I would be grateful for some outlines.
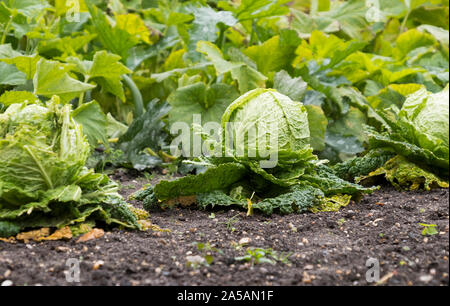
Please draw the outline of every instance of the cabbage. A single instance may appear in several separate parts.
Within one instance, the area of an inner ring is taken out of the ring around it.
[[[437,156],[449,159],[449,87],[447,86],[443,91],[436,93],[430,93],[424,88],[417,91],[408,97],[399,113],[399,120],[409,127],[412,136],[410,139],[413,143],[432,152]]]
[[[5,113],[0,115],[0,182],[1,198],[3,202],[19,206],[25,201],[37,201],[46,191],[74,183],[78,174],[84,166],[89,155],[89,145],[83,135],[81,126],[75,122],[70,115],[71,109],[69,105],[59,108],[57,104],[53,102],[47,107],[38,105],[12,104]]]
[[[196,175],[190,175],[172,180],[162,180],[157,184],[137,193],[134,198],[143,201],[144,209],[150,209],[156,206],[164,208],[173,206],[177,204],[188,205],[196,204],[198,208],[237,206],[251,211],[258,210],[266,214],[271,214],[275,211],[285,214],[290,213],[300,213],[319,205],[326,206],[334,201],[328,198],[333,196],[350,198],[351,194],[356,200],[366,193],[371,193],[375,188],[366,188],[346,181],[336,176],[332,170],[319,162],[310,145],[310,134],[307,110],[303,105],[272,89],[260,89],[249,91],[229,105],[222,117],[222,138],[218,143],[197,125],[205,139],[206,147],[214,147],[212,154],[200,157],[201,165],[208,167],[205,171]],[[216,153],[223,153],[217,157]]]
[[[386,147],[414,162],[426,165],[436,172],[436,167],[442,175],[448,176],[449,158],[449,86],[438,93],[431,93],[423,89],[419,90],[408,97],[400,110],[388,109],[380,113],[389,125],[389,130],[383,133],[378,133],[372,129],[368,129],[368,135],[371,149]]]
[[[252,148],[256,150],[256,157],[262,157],[275,152],[280,155],[283,155],[302,150],[309,146],[310,131],[309,131],[307,110],[301,103],[292,101],[290,98],[280,93],[273,89],[255,89],[245,94],[236,100],[227,108],[222,117],[222,128],[227,129],[229,134],[242,136],[247,135],[242,142],[237,141],[237,136],[232,139],[233,148],[229,142],[225,142],[225,146],[234,153],[239,152],[244,153],[244,157],[249,157]],[[262,149],[267,150],[263,155],[259,151]],[[274,143],[270,141],[271,135],[276,142]],[[230,123],[234,123],[228,129],[226,125]],[[252,134],[252,130],[257,133]],[[259,144],[265,144],[260,147]]]
[[[448,187],[449,167],[449,86],[447,85],[441,92],[432,93],[423,88],[409,95],[400,109],[393,107],[379,112],[387,124],[389,129],[381,133],[372,128],[366,127],[366,131],[369,141],[369,153],[362,157],[355,158],[335,167],[336,173],[343,178],[353,177],[358,182],[370,181],[372,177],[383,176],[398,189],[407,190],[416,190],[422,187],[427,190],[433,187]]]
[[[127,205],[117,192],[118,186],[105,175],[95,173],[84,166],[90,153],[89,144],[83,134],[82,127],[71,118],[71,105],[59,106],[59,98],[55,96],[45,105],[37,104],[27,105],[23,103],[11,104],[0,116],[0,228],[13,228],[20,230],[31,227],[59,227],[86,221],[88,218],[135,228],[139,227],[136,220],[129,211]],[[10,229],[4,233],[0,229],[0,236],[10,233]]]
[[[259,88],[245,94],[229,105],[222,117],[222,128],[224,132],[222,136],[223,149],[227,156],[231,156],[238,162],[246,165],[254,172],[275,184],[282,186],[290,186],[298,183],[297,179],[313,167],[317,158],[313,153],[313,150],[309,143],[310,139],[310,132],[308,122],[308,114],[306,108],[299,102],[294,101],[273,89],[265,89]]]

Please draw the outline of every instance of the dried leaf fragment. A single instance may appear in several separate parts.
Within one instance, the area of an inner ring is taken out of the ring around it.
[[[77,243],[84,242],[102,237],[105,234],[103,229],[94,228],[94,229],[83,235],[77,240]]]

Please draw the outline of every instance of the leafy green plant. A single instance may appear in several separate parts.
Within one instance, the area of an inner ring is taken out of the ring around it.
[[[358,177],[356,181],[363,181],[378,176],[383,176],[397,188],[414,190],[422,187],[428,190],[433,186],[448,187],[448,171],[449,159],[448,136],[448,85],[443,91],[433,94],[422,88],[409,96],[404,103],[401,109],[393,107],[380,113],[388,124],[385,132],[380,133],[371,128],[367,128],[367,134],[369,138],[369,146],[373,151],[364,157],[356,159],[344,165],[337,166],[334,168],[342,174],[344,170],[355,165],[354,171],[358,172],[352,175]],[[345,176],[352,172],[346,172]],[[386,158],[381,158],[384,154]]]
[[[60,227],[76,224],[90,219],[132,228],[140,228],[136,217],[118,193],[118,185],[103,174],[99,174],[84,167],[90,152],[89,144],[82,134],[82,127],[72,118],[70,105],[60,106],[56,95],[46,106],[38,104],[11,104],[0,117],[0,223],[9,225],[7,230],[0,232],[0,237],[26,228],[41,227]]]
[[[247,248],[247,254],[242,256],[236,257],[235,258],[236,261],[240,261],[249,262],[252,264],[261,264],[266,263],[274,265],[279,262],[288,265],[290,264],[288,258],[293,254],[289,253],[279,253],[275,251],[270,248],[265,249],[261,248]]]
[[[237,229],[234,226],[234,225],[238,220],[238,216],[239,218],[240,214],[237,214],[227,220],[225,223],[227,230],[233,232]]]
[[[271,214],[275,211],[282,213],[301,213],[316,205],[319,205],[324,197],[339,194],[348,194],[357,198],[364,193],[371,193],[374,188],[365,188],[338,178],[331,169],[319,162],[308,142],[310,136],[306,109],[300,103],[296,102],[272,89],[255,89],[238,98],[227,108],[222,117],[223,138],[214,145],[215,150],[210,157],[203,157],[208,170],[196,175],[190,175],[170,181],[164,180],[152,187],[150,193],[140,199],[161,207],[177,205],[181,197],[192,197],[199,208],[204,209],[210,206],[229,206],[234,205],[248,210],[248,198],[253,195],[262,200],[251,204],[251,209]],[[227,132],[237,135],[248,135],[251,128],[257,129],[261,138],[240,142],[234,137],[231,145],[226,139]],[[272,168],[264,168],[260,165],[272,154],[276,154],[277,158]],[[266,142],[267,135],[275,135],[277,142]],[[230,126],[236,130],[227,131],[229,122],[236,124]],[[259,150],[264,150],[269,153],[264,156]],[[266,147],[256,146],[257,143],[264,143]],[[242,192],[249,193],[248,197],[242,196]],[[254,156],[249,156],[251,151],[255,152]],[[216,140],[211,139],[211,144]]]
[[[438,234],[438,232],[436,228],[438,226],[435,224],[431,224],[419,223],[419,225],[423,227],[422,234],[424,236],[429,235],[431,235],[429,236]]]
[[[165,152],[174,136],[168,132],[175,122],[194,123],[193,115],[202,115],[202,122],[227,123],[242,119],[254,124],[255,116],[279,122],[283,133],[279,146],[267,148],[269,153],[279,153],[279,165],[270,171],[259,166],[260,158],[238,157],[233,151],[229,160],[202,160],[210,169],[198,177],[157,185],[152,196],[146,203],[152,205],[168,200],[167,191],[175,191],[174,197],[195,196],[198,208],[231,205],[248,208],[247,197],[255,192],[252,209],[270,213],[277,210],[286,213],[305,211],[337,194],[349,194],[356,198],[369,191],[349,181],[371,184],[376,177],[384,177],[398,188],[405,189],[448,187],[448,136],[442,128],[448,123],[448,105],[438,96],[445,96],[449,79],[448,1],[358,1],[288,1],[284,0],[200,1],[160,0],[156,1],[80,0],[79,15],[71,15],[71,5],[62,0],[41,0],[19,1],[8,0],[0,2],[0,115],[13,105],[48,105],[55,94],[63,105],[72,104],[72,117],[79,124],[91,147],[110,155],[93,153],[91,161],[98,161],[98,169],[103,168],[104,162],[144,170],[160,166],[181,172],[180,161]],[[231,174],[222,187],[214,180],[205,185],[205,178],[224,177]],[[331,167],[317,164],[319,159],[338,165]],[[434,122],[426,119],[442,108]],[[252,95],[269,97],[263,103]],[[117,150],[124,151],[120,157],[114,156]],[[268,108],[276,110],[272,119]],[[196,172],[192,166],[186,172]]]

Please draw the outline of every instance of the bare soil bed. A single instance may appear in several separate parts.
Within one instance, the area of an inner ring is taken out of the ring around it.
[[[184,208],[163,211],[157,210],[151,212],[150,220],[153,224],[170,231],[151,230],[143,232],[133,232],[118,230],[107,232],[103,237],[82,243],[76,243],[75,239],[67,241],[34,242],[13,244],[0,242],[0,283],[7,281],[16,285],[232,285],[374,285],[366,281],[366,262],[370,257],[378,260],[380,267],[380,285],[449,285],[449,191],[442,188],[428,192],[399,192],[388,186],[383,186],[380,190],[366,197],[359,203],[352,203],[338,212],[309,213],[297,215],[274,215],[270,217],[257,214],[248,218],[245,211],[201,211]],[[279,253],[290,254],[288,264],[280,262],[276,264],[253,264],[235,260],[235,257],[245,255],[247,247],[262,248],[271,248]],[[111,176],[122,183],[122,194],[126,197],[150,181],[136,175],[119,169]],[[80,260],[80,282],[67,282],[65,273],[69,257]],[[213,261],[209,266],[201,264],[195,268],[187,266],[187,258],[198,255],[202,257],[208,254],[212,255]],[[436,224],[438,234],[422,236],[423,227],[419,223]],[[198,250],[196,242],[210,244],[214,250],[207,252]],[[249,242],[246,246],[236,247],[243,238]]]

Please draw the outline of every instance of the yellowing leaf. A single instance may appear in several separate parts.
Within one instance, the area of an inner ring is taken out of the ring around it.
[[[116,15],[116,27],[123,30],[127,31],[131,35],[136,37],[148,44],[151,44],[150,37],[150,32],[145,24],[142,19],[138,15],[134,14],[127,14],[123,15]]]
[[[49,241],[53,241],[65,239],[71,239],[72,237],[72,233],[71,229],[67,226],[64,227],[55,231],[54,233],[47,237],[41,237],[36,240],[40,241],[44,241],[42,240]]]
[[[73,12],[87,12],[88,10],[84,0],[55,0],[55,5],[54,3],[56,13],[59,17],[67,13],[68,11]]]
[[[41,229],[25,232],[17,234],[16,239],[19,240],[23,240],[26,244],[29,240],[33,240],[38,241],[44,237],[46,237],[50,235],[50,228],[41,228]]]
[[[412,83],[408,83],[410,84],[393,84],[389,85],[389,87],[402,95],[406,97],[407,96],[411,94],[424,87],[424,85],[420,84]]]
[[[430,171],[415,164],[409,161],[405,158],[399,155],[397,155],[391,159],[382,167],[370,173],[366,176],[358,179],[358,182],[364,181],[377,176],[384,176],[397,190],[417,190],[422,187],[426,190],[429,190],[434,187],[449,188],[449,182],[442,180]]]
[[[343,194],[344,195],[340,194],[330,197],[326,197],[322,198],[319,205],[311,208],[310,207],[310,211],[314,213],[321,212],[338,212],[341,207],[345,207],[349,204],[351,199],[351,195]]]

